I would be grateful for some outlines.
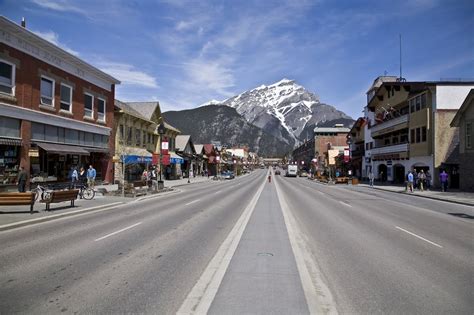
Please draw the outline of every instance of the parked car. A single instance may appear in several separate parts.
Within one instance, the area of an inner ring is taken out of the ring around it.
[[[278,169],[276,170],[275,170],[274,174],[276,175],[280,175],[280,170]]]
[[[223,171],[221,174],[222,178],[225,179],[231,179],[235,178],[234,173],[230,171]]]
[[[299,175],[301,177],[308,177],[308,175],[306,171],[301,171]]]

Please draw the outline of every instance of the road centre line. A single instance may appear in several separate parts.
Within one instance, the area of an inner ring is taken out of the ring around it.
[[[440,248],[442,248],[444,247],[440,245],[422,237],[416,234],[402,228],[398,226],[395,226],[395,228],[400,230],[411,235],[416,237],[422,240]]]
[[[186,206],[192,204],[201,200],[202,199],[197,199],[195,200],[185,204]]]
[[[262,183],[253,197],[247,206],[244,210],[229,234],[220,246],[214,257],[211,260],[192,289],[189,293],[176,314],[206,314],[208,311],[215,297],[226,272],[252,214],[263,190],[266,184],[266,176]]]
[[[338,202],[346,206],[351,207],[353,206],[345,202],[341,201]]]
[[[125,231],[141,224],[143,223],[141,222],[139,222],[137,223],[122,229],[106,235],[97,239],[93,240],[96,241],[96,242],[104,239],[117,234],[121,232]]]

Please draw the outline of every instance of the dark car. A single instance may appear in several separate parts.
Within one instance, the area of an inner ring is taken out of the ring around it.
[[[274,174],[277,175],[281,175],[280,170],[276,169],[278,170],[275,170]]]

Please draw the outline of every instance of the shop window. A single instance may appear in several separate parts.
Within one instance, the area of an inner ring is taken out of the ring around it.
[[[61,84],[60,91],[60,109],[65,111],[72,112],[72,87],[69,86],[64,84]]]
[[[124,127],[122,123],[120,126],[119,124],[119,143],[122,143],[124,139]]]
[[[14,94],[15,76],[15,65],[2,60],[0,60],[0,92],[12,95]]]
[[[49,125],[45,125],[45,141],[58,142],[58,128],[54,126]]]
[[[426,142],[427,140],[427,129],[426,127],[422,127],[421,130],[421,140],[422,142]]]
[[[40,103],[43,105],[54,106],[54,88],[55,84],[54,80],[51,79],[46,77],[41,77],[41,82],[40,93],[41,91]]]
[[[104,99],[98,98],[98,102],[97,119],[100,121],[105,122],[105,113],[106,103]]]
[[[70,129],[66,129],[65,131],[66,139],[66,143],[75,144],[79,144],[79,131]]]
[[[85,95],[84,93],[84,117],[91,118],[93,119],[94,117],[93,112],[94,96],[91,95],[86,93]]]
[[[31,127],[31,138],[35,140],[45,140],[45,125],[38,123],[32,122]]]
[[[85,145],[90,146],[94,146],[94,138],[92,133],[90,133],[86,132],[85,135]]]
[[[416,128],[416,143],[419,143],[421,139],[421,128]]]
[[[20,136],[20,120],[8,117],[0,117],[0,136],[7,137],[14,137],[19,138]]]
[[[415,143],[415,129],[411,129],[410,132],[410,141],[411,143]]]
[[[94,144],[94,146],[99,147],[103,146],[102,145],[102,136],[98,134],[93,134]]]
[[[472,147],[472,138],[474,133],[473,130],[473,123],[471,122],[466,122],[466,126],[465,131],[466,131],[465,136],[465,145],[466,149],[471,149]]]
[[[63,128],[59,128],[58,126],[58,142],[63,143],[65,142],[65,129]]]

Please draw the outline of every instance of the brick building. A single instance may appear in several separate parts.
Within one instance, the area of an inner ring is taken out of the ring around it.
[[[316,163],[316,171],[320,172],[328,170],[329,165],[329,150],[338,150],[340,155],[344,153],[344,148],[348,148],[347,139],[350,129],[340,124],[337,124],[333,127],[316,127],[314,130],[314,140]]]
[[[6,185],[14,183],[19,165],[24,166],[29,173],[38,180],[62,181],[67,179],[68,171],[71,167],[79,167],[93,164],[97,171],[98,180],[112,181],[113,175],[112,154],[114,150],[114,136],[111,132],[113,127],[115,85],[121,83],[116,79],[22,27],[0,15],[0,184]]]

